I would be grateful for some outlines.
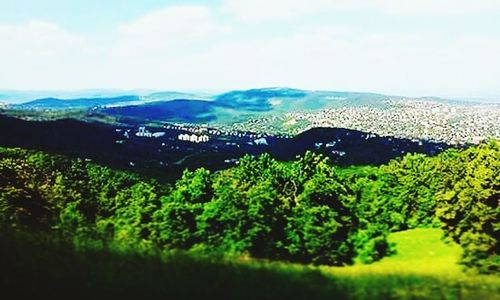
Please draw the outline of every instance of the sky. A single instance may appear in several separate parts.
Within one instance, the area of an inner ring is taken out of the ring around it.
[[[378,92],[392,95],[500,98],[500,0],[229,0],[200,1],[160,0],[0,0],[0,89],[11,90],[150,89],[165,90],[225,90],[280,86],[314,90],[332,90]]]

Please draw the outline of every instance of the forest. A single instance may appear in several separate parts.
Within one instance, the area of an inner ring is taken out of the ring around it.
[[[335,165],[322,155],[308,152],[289,162],[279,162],[266,153],[255,158],[247,154],[235,167],[213,173],[205,169],[186,170],[180,179],[170,185],[131,172],[119,171],[84,160],[16,148],[0,148],[0,231],[2,235],[2,252],[14,245],[62,249],[71,248],[80,253],[124,255],[132,253],[145,258],[148,264],[157,257],[174,253],[194,254],[198,257],[228,257],[241,260],[272,261],[327,266],[347,266],[355,263],[370,264],[395,253],[394,245],[387,239],[389,234],[415,228],[442,228],[448,241],[458,243],[462,249],[460,263],[467,272],[496,275],[499,271],[500,257],[498,252],[500,181],[500,141],[493,141],[465,149],[450,149],[438,155],[408,154],[380,166],[363,166],[341,167]]]

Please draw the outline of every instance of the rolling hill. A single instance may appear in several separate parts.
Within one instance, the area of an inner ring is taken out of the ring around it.
[[[149,128],[149,130],[164,132],[164,136],[157,138],[145,138],[135,136],[136,127],[112,126],[101,123],[91,123],[70,119],[51,121],[27,121],[0,115],[0,146],[33,149],[68,155],[74,157],[89,158],[106,165],[124,169],[143,170],[147,173],[158,174],[159,177],[176,177],[186,168],[205,167],[214,170],[218,170],[230,167],[241,157],[246,154],[257,155],[267,152],[281,160],[291,160],[309,150],[324,154],[338,165],[383,164],[394,158],[410,152],[435,154],[449,147],[445,144],[377,136],[359,131],[336,128],[319,128],[311,129],[293,138],[266,137],[266,145],[256,145],[254,139],[246,136],[224,135],[211,135],[208,143],[191,143],[178,140],[178,135],[190,132],[181,129]],[[128,130],[128,139],[123,135]]]
[[[113,104],[126,103],[140,100],[139,96],[129,95],[130,96],[125,96],[106,98],[84,98],[70,99],[48,98],[39,99],[27,102],[22,104],[12,106],[17,109],[48,109],[53,110],[83,108],[90,108],[100,106],[104,106]]]
[[[18,104],[10,104],[11,108],[19,110],[55,110],[101,108],[101,113],[129,117],[134,117],[140,112],[145,114],[149,118],[161,121],[184,120],[183,111],[203,114],[213,114],[209,117],[190,117],[191,121],[200,122],[213,121],[224,122],[244,119],[248,116],[269,113],[283,113],[298,110],[309,110],[345,106],[357,106],[366,105],[380,107],[385,105],[386,96],[380,94],[324,91],[310,91],[286,88],[263,88],[261,89],[237,90],[215,95],[207,93],[189,93],[170,91],[154,92],[146,94],[141,93],[106,97],[107,96],[70,98],[46,97],[33,100]],[[132,106],[126,109],[106,109],[118,106]],[[175,104],[165,103],[150,103],[175,101]],[[181,116],[175,116],[174,112],[178,112]],[[3,95],[4,98],[8,99],[8,95]]]
[[[175,122],[180,121],[194,123],[226,123],[246,121],[250,118],[265,115],[277,115],[294,111],[306,111],[347,106],[359,106],[386,107],[387,96],[369,93],[334,92],[324,91],[309,91],[285,88],[264,88],[239,91],[232,91],[211,97],[201,99],[197,98],[165,99],[169,101],[158,101],[134,105],[101,109],[99,112],[103,114],[121,118],[136,118],[142,116],[146,119],[152,121]],[[156,94],[148,99],[159,99]]]
[[[142,120],[167,120],[173,122],[184,122],[193,123],[208,122],[216,120],[215,107],[211,101],[182,99],[175,99],[177,100],[165,101],[158,101],[137,105],[111,107],[102,109],[100,112],[106,114],[123,117],[132,118],[136,118]]]

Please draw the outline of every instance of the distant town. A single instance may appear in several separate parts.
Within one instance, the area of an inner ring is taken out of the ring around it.
[[[457,101],[434,98],[413,98],[356,93],[348,94],[344,97],[336,96],[336,91],[326,95],[312,91],[300,91],[303,95],[301,99],[290,98],[290,89],[262,89],[261,90],[239,91],[227,99],[222,93],[223,105],[212,105],[217,101],[206,101],[201,104],[198,100],[178,102],[169,100],[143,103],[139,105],[117,106],[123,109],[119,111],[106,111],[107,105],[96,105],[95,103],[114,101],[109,98],[64,100],[52,98],[35,100],[21,106],[12,105],[3,107],[0,102],[0,113],[30,121],[45,121],[63,119],[76,119],[91,122],[101,122],[118,126],[132,126],[134,137],[159,138],[169,129],[182,131],[174,138],[178,141],[201,144],[210,142],[214,137],[226,137],[243,138],[245,144],[265,145],[267,137],[284,138],[291,138],[312,128],[324,127],[356,130],[385,137],[403,138],[418,141],[427,141],[453,145],[476,144],[491,138],[500,139],[500,103],[486,103]],[[243,104],[258,100],[255,108],[239,104],[228,110],[230,104],[241,98]]]
[[[211,138],[236,137],[244,141],[245,144],[250,145],[268,145],[266,134],[258,133],[235,131],[213,128],[206,125],[175,123],[177,124],[164,124],[161,128],[151,127],[149,129],[145,126],[139,126],[134,135],[138,137],[153,138],[165,137],[166,132],[180,132],[176,138],[170,139],[173,140],[194,143],[207,143],[213,139]],[[118,139],[116,143],[123,143],[123,138],[128,139],[130,138],[130,129],[116,128],[116,133],[123,133],[122,139]]]
[[[342,107],[309,112],[292,112],[279,116],[274,115],[250,120],[245,122],[232,124],[231,129],[237,131],[247,131],[268,134],[277,133],[283,135],[295,135],[311,128],[322,127],[334,127],[352,129],[377,134],[381,136],[391,136],[401,138],[420,139],[451,144],[476,144],[489,138],[500,138],[500,104],[451,104],[435,101],[405,99],[401,100],[393,100],[389,98],[386,101],[388,108],[365,107]]]

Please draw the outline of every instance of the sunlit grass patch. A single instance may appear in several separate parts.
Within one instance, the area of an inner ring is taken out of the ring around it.
[[[500,277],[493,275],[489,276],[469,274],[458,264],[462,249],[456,243],[444,240],[442,230],[431,228],[421,228],[394,233],[389,236],[389,241],[396,244],[396,253],[377,262],[367,265],[359,264],[343,267],[319,267],[324,272],[331,275],[336,283],[349,291],[349,295],[354,299],[500,299]]]

